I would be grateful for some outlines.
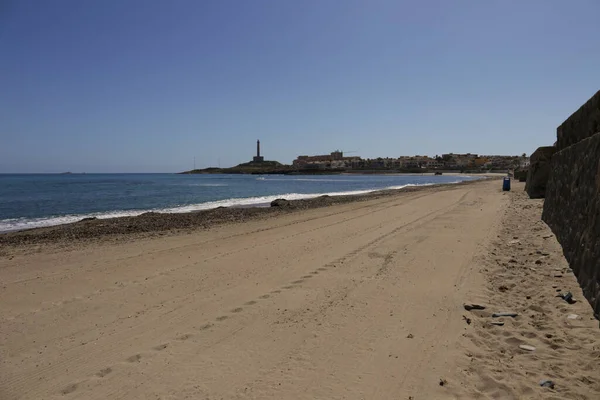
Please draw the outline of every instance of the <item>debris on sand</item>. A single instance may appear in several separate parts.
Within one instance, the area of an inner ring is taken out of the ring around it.
[[[485,310],[486,307],[478,304],[464,304],[463,306],[465,310],[469,311],[476,310]]]
[[[573,296],[571,292],[566,292],[568,293],[562,293],[557,295],[556,297],[560,297],[561,298],[565,301],[570,304],[572,304],[576,303],[576,300],[573,299]]]
[[[547,387],[551,389],[554,389],[555,385],[555,383],[551,380],[541,380],[539,384],[542,387]]]

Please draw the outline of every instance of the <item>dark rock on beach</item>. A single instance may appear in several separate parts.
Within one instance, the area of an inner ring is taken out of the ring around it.
[[[271,202],[271,207],[288,207],[290,206],[290,202],[288,200],[284,199],[276,199]]]

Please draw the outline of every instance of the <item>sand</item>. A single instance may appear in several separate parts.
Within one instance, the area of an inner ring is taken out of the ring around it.
[[[411,399],[480,398],[599,398],[598,375],[591,367],[599,364],[600,337],[590,307],[584,301],[553,237],[543,239],[549,230],[539,221],[540,201],[525,200],[520,192],[502,193],[497,180],[439,189],[431,189],[294,212],[159,237],[138,237],[115,241],[94,241],[12,247],[5,244],[0,262],[0,399]],[[510,310],[521,314],[514,319],[503,318],[506,325],[489,327],[489,312]],[[570,305],[555,296],[553,283],[573,293],[578,302]],[[486,310],[466,312],[462,306],[466,301],[487,305]],[[538,387],[542,377],[556,381],[555,389]],[[518,350],[519,343],[536,346],[535,352]],[[560,279],[553,276],[555,266],[563,271]],[[578,314],[580,319],[566,320],[570,313]]]
[[[465,337],[460,344],[466,356],[460,364],[462,369],[455,377],[461,386],[451,391],[459,398],[470,398],[526,399],[532,398],[555,399],[600,399],[600,333],[590,305],[585,299],[555,237],[541,218],[543,200],[531,200],[522,189],[524,184],[517,184],[516,190],[510,194],[510,203],[505,209],[496,237],[488,243],[487,248],[477,259],[486,284],[472,287],[468,300],[488,307],[483,311],[464,312],[465,316],[472,319],[472,324],[465,331]],[[496,311],[511,311],[520,314],[515,318],[490,318]],[[539,383],[548,379],[555,383],[555,390],[545,389],[540,391]],[[576,303],[571,305],[556,295],[572,292]],[[492,320],[504,322],[504,326],[489,325]],[[533,346],[535,351],[522,350],[518,346]]]

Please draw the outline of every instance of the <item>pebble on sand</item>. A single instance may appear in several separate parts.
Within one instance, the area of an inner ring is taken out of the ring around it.
[[[536,348],[532,346],[528,345],[519,345],[519,348],[523,350],[530,351],[535,351]]]
[[[485,310],[486,307],[481,305],[475,304],[464,304],[463,306],[465,310],[469,311],[474,310]]]

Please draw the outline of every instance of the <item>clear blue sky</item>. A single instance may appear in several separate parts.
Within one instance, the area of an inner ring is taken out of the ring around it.
[[[250,160],[260,137],[266,158],[288,163],[299,154],[323,154],[339,148],[365,157],[471,152],[487,154],[520,154],[554,142],[556,127],[600,88],[600,0],[452,0],[407,1],[345,0],[214,0],[89,0],[0,0],[0,172],[173,172],[191,168],[195,155],[198,167],[227,166]]]

